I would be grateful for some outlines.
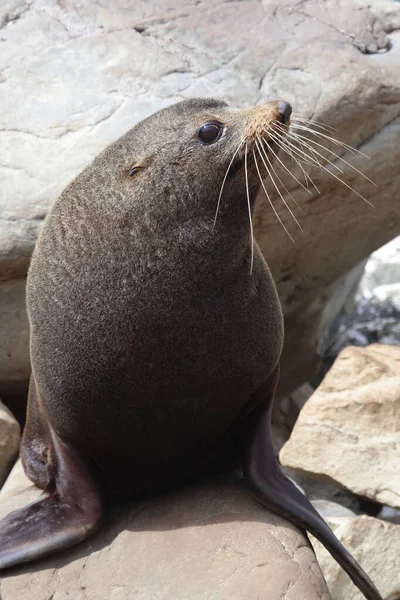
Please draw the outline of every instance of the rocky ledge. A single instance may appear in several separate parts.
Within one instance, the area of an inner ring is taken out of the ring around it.
[[[93,538],[70,550],[4,575],[0,583],[1,600],[68,600],[156,600],[331,600],[325,582],[309,542],[300,530],[268,512],[255,502],[250,492],[242,484],[218,480],[156,497],[142,502],[114,508],[106,524]],[[11,496],[5,494],[0,502],[0,517],[36,498],[39,491],[31,488]]]

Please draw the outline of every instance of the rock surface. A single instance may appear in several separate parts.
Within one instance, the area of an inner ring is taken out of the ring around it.
[[[375,210],[324,171],[314,176],[322,197],[312,188],[308,194],[286,173],[279,176],[300,204],[305,214],[294,208],[305,233],[299,233],[270,181],[268,187],[281,218],[297,242],[292,245],[265,198],[261,196],[255,220],[255,232],[276,279],[286,318],[286,341],[283,358],[282,394],[291,391],[306,381],[316,362],[315,347],[324,306],[341,278],[364,258],[400,232],[397,192],[400,183],[398,138],[400,130],[400,4],[396,2],[360,2],[356,0],[265,1],[261,3],[198,1],[134,2],[115,0],[109,9],[105,3],[56,0],[5,0],[0,7],[0,87],[0,121],[2,157],[0,167],[0,280],[25,278],[31,252],[46,212],[58,193],[97,153],[145,116],[168,104],[190,96],[218,96],[238,106],[253,105],[278,96],[293,103],[296,115],[315,118],[338,128],[337,137],[371,156],[369,160],[346,153],[345,157],[379,185],[379,191],[344,164],[343,169],[346,182],[375,204]],[[20,352],[19,373],[30,371],[26,355]],[[5,329],[16,340],[24,330],[15,321],[15,330]],[[5,386],[21,385],[11,375],[6,377]]]
[[[365,268],[358,291],[359,298],[365,298],[377,296],[381,301],[385,299],[385,295],[379,292],[380,288],[389,285],[397,285],[398,294],[397,298],[400,304],[400,235],[377,251],[373,253],[367,262]]]
[[[25,279],[13,279],[0,284],[0,337],[1,341],[0,348],[0,396],[8,399],[19,392],[23,394],[30,372],[28,335],[29,337],[29,325],[25,307]],[[18,412],[16,404],[12,402],[13,412],[17,418],[21,416]]]
[[[338,503],[323,499],[318,499],[312,501],[313,506],[318,512],[325,520],[331,517],[335,518],[338,517],[354,517],[355,513],[348,508]],[[0,492],[0,501],[2,496]]]
[[[282,464],[297,471],[332,480],[354,493],[400,509],[400,347],[374,344],[365,348],[350,347],[343,350],[321,384],[307,402],[301,412],[289,440],[279,453]]]
[[[0,489],[8,474],[13,463],[17,456],[19,450],[20,434],[20,429],[19,425],[7,407],[0,401]]]
[[[26,475],[22,466],[22,462],[19,458],[14,465],[7,478],[4,484],[0,490],[0,502],[8,498],[13,496],[22,491],[30,487],[34,487],[32,483]]]
[[[272,515],[255,503],[250,493],[239,484],[211,482],[127,506],[113,509],[109,521],[96,536],[76,547],[31,566],[15,570],[0,581],[0,593],[2,600],[49,600],[65,600],[70,597],[76,600],[197,600],[283,600],[329,600],[330,596],[312,550],[304,535],[295,527]],[[31,490],[19,494],[0,503],[0,518],[10,510],[33,500]]]
[[[337,536],[369,575],[385,600],[397,600],[400,596],[400,527],[377,519],[365,516],[360,516],[355,518],[341,517],[328,517],[327,521]],[[327,582],[333,600],[365,600],[363,596],[348,577],[319,542],[310,536],[320,564]]]

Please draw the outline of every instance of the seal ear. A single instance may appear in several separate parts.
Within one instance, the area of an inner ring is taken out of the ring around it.
[[[131,177],[135,175],[135,174],[144,169],[150,166],[153,160],[153,156],[146,156],[136,160],[126,171],[130,178]]]
[[[245,478],[250,485],[258,501],[273,512],[287,519],[299,527],[308,531],[322,543],[345,571],[368,600],[383,600],[377,589],[361,567],[339,541],[325,522],[309,501],[282,472],[276,459],[271,439],[271,415],[274,392],[277,384],[279,372],[278,368],[257,395],[263,397],[263,402],[258,398],[258,406],[244,421],[238,434],[238,440],[242,448]]]
[[[71,546],[88,537],[97,529],[100,524],[103,511],[103,504],[98,487],[89,469],[76,451],[59,440],[55,434],[51,431],[56,455],[55,491],[49,496],[11,513],[0,522],[0,570],[43,557],[57,550]]]

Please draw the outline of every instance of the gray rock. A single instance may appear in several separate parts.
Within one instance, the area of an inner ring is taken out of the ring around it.
[[[393,509],[392,507],[387,506],[383,506],[377,516],[380,519],[391,522],[391,523],[400,525],[400,510]]]
[[[273,516],[255,502],[248,490],[237,484],[231,485],[216,481],[114,509],[107,524],[95,537],[70,550],[12,572],[0,581],[1,600],[40,600],[72,598],[76,600],[155,600],[233,600],[283,600],[329,600],[330,596],[310,544],[299,530],[278,517]],[[32,491],[19,494],[0,503],[0,516],[32,499]]]
[[[382,302],[389,300],[396,300],[400,303],[400,236],[399,236],[372,254],[366,264],[364,272],[358,290],[359,299],[364,298],[373,297]],[[386,286],[394,286],[389,288]]]
[[[397,205],[400,115],[400,33],[396,29],[400,5],[374,13],[368,2],[364,7],[356,0],[315,0],[305,3],[289,0],[282,3],[182,2],[171,0],[161,3],[139,0],[134,7],[125,0],[115,0],[109,8],[103,3],[56,0],[7,0],[1,5],[0,118],[2,156],[0,168],[0,279],[25,277],[30,255],[49,206],[62,189],[100,150],[154,110],[188,96],[217,96],[239,106],[253,105],[271,98],[282,97],[294,104],[295,115],[310,116],[338,128],[337,136],[372,157],[368,161],[347,151],[343,157],[379,184],[379,191],[343,163],[344,180],[376,205],[374,210],[325,171],[313,173],[322,197],[312,188],[308,194],[286,173],[279,176],[302,207],[304,216],[294,207],[305,233],[299,232],[271,182],[266,182],[281,218],[297,242],[293,245],[283,230],[265,197],[261,197],[254,221],[257,238],[275,276],[286,316],[286,344],[282,360],[282,396],[308,380],[317,360],[315,349],[323,308],[343,276],[368,255],[400,232],[400,218]],[[22,358],[18,369],[27,372],[30,366]]]
[[[316,499],[312,501],[314,507],[318,512],[325,520],[331,517],[354,517],[357,515],[348,508],[337,503],[324,499]]]

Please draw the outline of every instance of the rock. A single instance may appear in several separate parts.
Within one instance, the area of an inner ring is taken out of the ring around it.
[[[383,506],[377,516],[380,519],[391,522],[391,523],[398,524],[400,525],[400,510],[397,510],[387,506]]]
[[[386,300],[388,296],[382,295],[381,291],[377,296],[376,292],[383,286],[389,285],[396,286],[400,294],[400,236],[399,236],[372,254],[366,264],[364,272],[359,285],[358,294],[359,298],[377,297],[381,301]]]
[[[348,508],[338,503],[323,499],[317,499],[312,501],[314,507],[322,517],[326,520],[332,517],[354,517],[356,516],[354,512]],[[1,500],[1,494],[0,497]]]
[[[374,296],[379,302],[384,303],[389,303],[393,306],[394,310],[400,313],[400,284],[397,283],[393,284],[389,284],[378,286],[375,290]]]
[[[305,405],[300,414],[289,440],[279,453],[282,464],[297,471],[336,482],[352,492],[380,503],[400,509],[400,347],[379,345],[372,345],[365,348],[349,347],[342,351],[324,380]]]
[[[361,3],[371,9],[371,11],[382,24],[385,31],[389,33],[397,29],[400,29],[400,13],[396,4],[400,0],[360,0]]]
[[[0,345],[0,397],[9,398],[15,390],[25,395],[30,374],[29,353],[29,325],[25,307],[25,282],[22,278],[0,283],[0,337],[2,341]],[[17,418],[21,417],[17,410],[12,410]]]
[[[313,388],[307,383],[295,390],[289,395],[279,399],[274,403],[272,417],[272,437],[274,448],[279,452],[281,448],[288,439],[291,431],[298,417],[299,411],[309,397],[313,392]]]
[[[326,519],[337,536],[369,575],[385,600],[395,600],[400,597],[400,527],[371,517],[361,516],[354,518],[339,517]],[[364,600],[363,595],[359,592],[350,579],[315,538],[309,536],[312,542],[329,588],[333,600]]]
[[[286,341],[282,362],[281,396],[288,393],[309,379],[317,360],[315,349],[324,307],[338,285],[353,267],[400,232],[397,192],[399,184],[400,83],[398,77],[400,61],[399,3],[377,8],[375,3],[352,0],[322,0],[249,3],[245,2],[165,2],[137,1],[133,12],[125,0],[115,0],[110,8],[103,3],[56,0],[6,0],[0,7],[1,38],[0,71],[1,186],[0,209],[0,280],[25,278],[31,252],[48,208],[67,183],[104,147],[150,113],[177,100],[192,96],[217,96],[239,106],[254,105],[267,99],[282,97],[294,104],[295,115],[312,116],[338,129],[337,136],[372,157],[369,161],[346,151],[344,157],[379,185],[379,191],[343,163],[345,181],[377,206],[373,210],[324,170],[314,176],[322,197],[312,188],[308,194],[287,172],[279,176],[302,207],[304,215],[294,208],[305,233],[300,234],[271,182],[267,182],[273,203],[297,244],[292,244],[275,216],[266,198],[262,195],[254,221],[256,235],[276,279],[286,318]],[[19,371],[29,372],[27,356],[20,354]],[[15,323],[15,339],[20,335],[19,323]]]
[[[17,461],[8,476],[3,486],[0,490],[0,502],[16,494],[25,490],[30,486],[34,486],[25,474],[22,464],[21,460],[17,460]]]
[[[11,468],[13,463],[17,456],[19,448],[20,436],[20,429],[19,425],[7,407],[0,401],[0,487],[1,487]]]
[[[318,340],[317,351],[320,357],[325,357],[332,354],[330,351],[333,344],[336,339],[340,325],[341,320],[343,320],[343,314],[346,316],[354,310],[355,299],[360,283],[364,276],[365,269],[368,259],[361,261],[361,262],[342,278],[335,288],[324,308],[320,325],[321,331]]]
[[[79,546],[39,562],[33,566],[25,566],[4,576],[0,584],[1,600],[40,600],[72,598],[76,600],[154,600],[206,600],[255,600],[329,600],[330,596],[312,550],[304,535],[298,529],[268,512],[255,502],[249,491],[242,486],[213,481],[114,509],[107,524],[92,538]],[[27,495],[23,493],[0,503],[0,516],[4,516],[10,509],[24,504]]]
[[[400,345],[400,302],[397,297],[400,293],[400,286],[397,292],[398,284],[388,285],[390,284],[377,287],[373,296],[358,298],[351,311],[343,310],[330,329],[323,333],[323,340],[318,349],[322,358],[317,375],[312,378],[313,385],[318,386],[327,372],[328,372],[339,353],[346,347],[351,345],[363,347],[376,342],[388,345]]]
[[[292,469],[282,466],[284,473],[298,486],[312,503],[327,502],[326,506],[333,505],[338,505],[345,509],[349,510],[351,514],[364,514],[365,512],[371,513],[371,510],[366,511],[365,503],[365,499],[351,493],[342,487],[326,479],[321,480],[302,473],[296,472]],[[377,516],[375,511],[371,516]],[[374,503],[374,507],[379,506]]]
[[[303,408],[304,405],[307,401],[314,391],[314,389],[308,382],[293,392],[290,396],[291,400],[299,411]]]

